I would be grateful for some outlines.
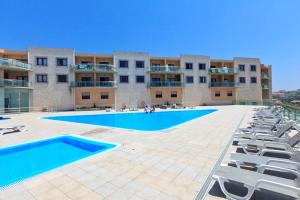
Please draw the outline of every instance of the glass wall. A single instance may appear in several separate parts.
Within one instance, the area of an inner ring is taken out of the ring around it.
[[[25,112],[29,111],[29,107],[31,107],[32,91],[28,89],[4,89],[4,104],[5,112]],[[0,98],[1,96],[1,90],[0,92]],[[1,105],[1,99],[0,101],[0,107]]]

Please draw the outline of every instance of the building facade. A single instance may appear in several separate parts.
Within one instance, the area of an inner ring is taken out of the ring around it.
[[[109,55],[76,53],[74,49],[42,48],[30,48],[26,51],[16,51],[0,49],[0,110],[5,111],[16,109],[25,111],[29,108],[41,108],[53,110],[70,110],[86,108],[112,108],[119,109],[123,107],[132,108],[143,107],[148,104],[154,105],[177,104],[187,106],[232,104],[236,102],[256,104],[271,100],[272,90],[272,67],[261,63],[258,58],[243,58],[237,57],[230,60],[212,59],[208,56],[188,55],[182,55],[178,57],[154,57],[142,52],[114,52]]]

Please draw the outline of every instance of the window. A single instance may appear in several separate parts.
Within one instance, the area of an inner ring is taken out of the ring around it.
[[[257,83],[257,78],[255,77],[251,77],[251,83]]]
[[[152,66],[159,67],[160,65],[160,63],[152,63]]]
[[[36,74],[36,82],[39,83],[47,83],[48,81],[48,75],[46,74]]]
[[[156,82],[160,82],[162,80],[158,77],[153,77],[152,76],[151,81]]]
[[[57,75],[57,83],[67,83],[68,81],[68,76],[66,75]]]
[[[206,70],[206,64],[204,63],[199,63],[199,70]]]
[[[107,92],[101,92],[100,94],[100,98],[103,99],[109,99],[109,93]]]
[[[145,82],[144,77],[145,76],[136,76],[136,83],[144,83]]]
[[[67,66],[68,65],[68,61],[67,58],[56,58],[56,65],[59,66]]]
[[[120,60],[119,63],[119,67],[122,68],[128,68],[128,61],[126,60]]]
[[[101,61],[103,62],[99,62],[100,65],[109,65],[109,62]]]
[[[37,57],[36,60],[36,65],[39,66],[47,66],[48,65],[47,60],[47,58],[45,57]]]
[[[215,97],[220,97],[221,95],[220,96],[220,91],[215,91]]]
[[[185,63],[185,66],[187,70],[192,70],[193,68],[193,63]]]
[[[99,81],[101,82],[105,82],[110,80],[109,77],[99,77]]]
[[[239,83],[246,83],[246,81],[245,77],[239,77]]]
[[[177,98],[177,91],[171,91],[171,98]]]
[[[250,71],[256,71],[256,65],[250,65]]]
[[[232,91],[227,91],[227,96],[231,96],[229,97],[233,96],[233,95]]]
[[[144,68],[144,61],[136,61],[136,68]]]
[[[238,65],[239,71],[245,71],[245,65],[241,64]]]
[[[92,82],[92,77],[81,77],[81,81],[84,82]]]
[[[207,83],[207,79],[206,76],[200,76],[199,79],[199,83]]]
[[[162,92],[161,91],[157,91],[156,94],[156,98],[162,98]]]
[[[128,76],[121,75],[120,78],[120,83],[128,83],[129,81],[129,80]]]
[[[168,63],[167,66],[174,67],[175,65],[176,64],[170,63]]]
[[[89,98],[90,100],[90,92],[82,92],[82,99],[88,100]]]
[[[193,80],[193,76],[186,76],[186,83],[193,83],[194,81]]]

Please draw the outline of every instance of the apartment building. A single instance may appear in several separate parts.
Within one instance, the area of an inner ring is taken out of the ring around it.
[[[169,104],[179,104],[187,106],[208,105],[218,105],[248,102],[255,104],[271,100],[272,82],[272,67],[261,63],[258,58],[244,58],[236,57],[231,60],[212,59],[208,56],[188,55],[182,55],[178,57],[155,57],[143,52],[114,52],[108,55],[104,54],[96,54],[78,53],[73,49],[43,48],[30,48],[26,51],[0,50],[0,110],[8,112],[13,109],[27,110],[31,107],[43,108],[54,110],[71,110],[83,108],[105,108],[109,107],[117,109],[124,107],[131,108],[142,107],[148,104],[156,105]]]

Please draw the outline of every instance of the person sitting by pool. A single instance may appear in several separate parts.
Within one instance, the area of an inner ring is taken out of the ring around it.
[[[144,112],[147,114],[149,111],[149,109],[147,105],[146,105],[144,109]]]
[[[150,113],[155,112],[155,106],[152,106],[151,111],[150,109]]]

